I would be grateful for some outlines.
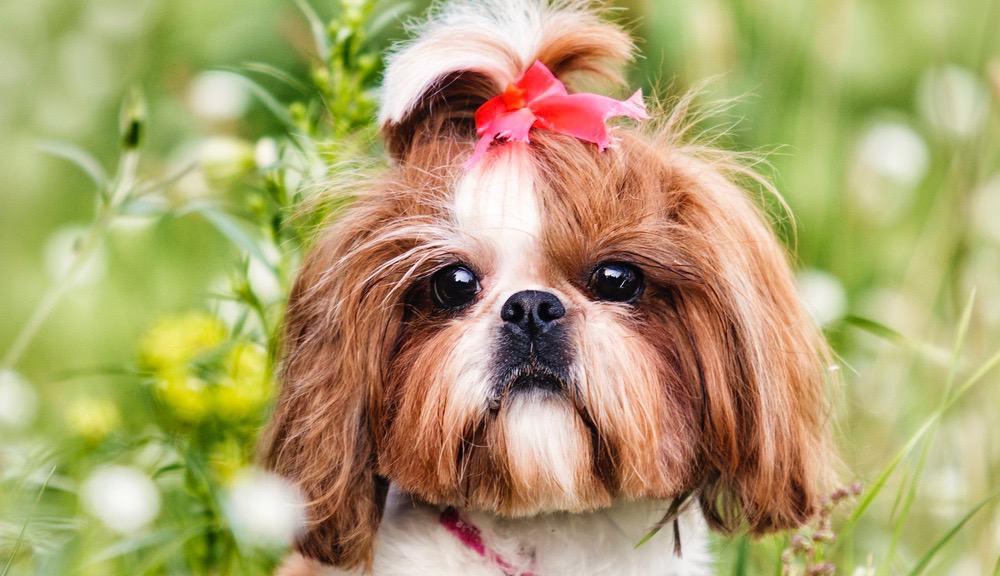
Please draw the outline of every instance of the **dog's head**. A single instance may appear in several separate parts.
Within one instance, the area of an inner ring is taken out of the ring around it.
[[[381,121],[394,166],[331,225],[310,252],[291,296],[286,325],[283,383],[267,448],[269,465],[297,482],[308,496],[312,522],[299,547],[306,555],[346,567],[368,563],[388,482],[428,502],[484,509],[511,516],[598,509],[621,497],[669,499],[692,493],[715,528],[748,527],[754,534],[799,525],[814,513],[827,468],[822,340],[797,301],[786,255],[759,211],[732,179],[734,164],[679,142],[676,118],[653,130],[618,127],[614,146],[604,151],[579,139],[535,130],[529,143],[499,143],[471,168],[463,166],[475,143],[474,111],[538,59],[570,85],[620,79],[620,68],[632,55],[632,43],[621,30],[573,4],[555,9],[538,1],[455,3],[391,57],[386,76]]]

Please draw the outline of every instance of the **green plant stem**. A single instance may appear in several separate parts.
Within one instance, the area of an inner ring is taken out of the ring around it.
[[[49,286],[24,325],[17,334],[3,357],[1,366],[5,369],[13,369],[17,365],[43,325],[68,292],[72,289],[96,250],[103,242],[119,209],[128,198],[135,185],[139,158],[138,150],[129,150],[123,155],[106,204],[102,204],[95,219],[83,240],[65,277],[58,282]]]
[[[110,218],[100,218],[92,224],[77,253],[65,277],[60,281],[49,286],[27,321],[15,337],[11,345],[3,357],[2,365],[4,369],[12,369],[17,365],[43,325],[66,294],[71,290],[95,251],[100,245],[110,225]]]
[[[0,571],[0,576],[7,576],[18,554],[26,536],[28,527],[40,501],[57,468],[53,465],[38,491],[30,509],[27,517],[22,525],[17,539],[5,563],[2,571]]]

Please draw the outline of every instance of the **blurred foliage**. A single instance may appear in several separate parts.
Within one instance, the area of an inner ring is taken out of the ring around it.
[[[274,385],[275,340],[289,283],[316,226],[349,199],[316,196],[322,183],[355,161],[372,162],[380,153],[372,118],[383,50],[424,2],[216,0],[40,0],[0,5],[0,161],[4,176],[0,231],[3,313],[0,323],[0,574],[266,574],[284,552],[282,522],[247,512],[246,499],[280,516],[295,494],[252,467],[254,447]],[[995,426],[1000,305],[1000,3],[995,0],[828,1],[726,0],[630,0],[619,14],[644,41],[635,77],[669,98],[701,84],[702,104],[729,103],[705,125],[723,147],[760,152],[760,170],[777,183],[796,217],[778,222],[797,259],[801,294],[835,346],[842,383],[834,416],[845,461],[844,481],[861,480],[865,491],[834,493],[822,517],[801,532],[755,541],[739,536],[715,541],[719,574],[839,573],[844,574],[996,574],[1000,569],[1000,432]],[[109,486],[122,496],[107,502]]]

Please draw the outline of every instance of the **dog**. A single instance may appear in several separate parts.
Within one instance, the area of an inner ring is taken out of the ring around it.
[[[390,164],[321,234],[301,267],[287,307],[280,392],[264,449],[266,466],[299,485],[308,503],[309,523],[279,575],[697,575],[709,573],[708,530],[758,535],[801,526],[814,514],[831,480],[825,343],[798,300],[786,252],[740,182],[753,173],[727,154],[684,141],[684,106],[648,117],[640,92],[623,101],[583,90],[619,88],[635,48],[630,36],[590,3],[568,0],[457,0],[436,8],[412,38],[388,56],[379,119]]]

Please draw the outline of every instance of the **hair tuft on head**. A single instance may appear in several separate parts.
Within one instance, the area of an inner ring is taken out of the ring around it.
[[[398,159],[403,158],[415,139],[448,131],[453,135],[472,135],[474,130],[473,114],[480,105],[500,93],[538,59],[572,89],[575,83],[608,82],[621,85],[624,65],[633,58],[634,45],[629,35],[620,27],[602,18],[599,3],[577,0],[458,0],[437,5],[429,18],[413,27],[413,39],[398,45],[388,59],[382,87],[379,119],[389,152]]]

